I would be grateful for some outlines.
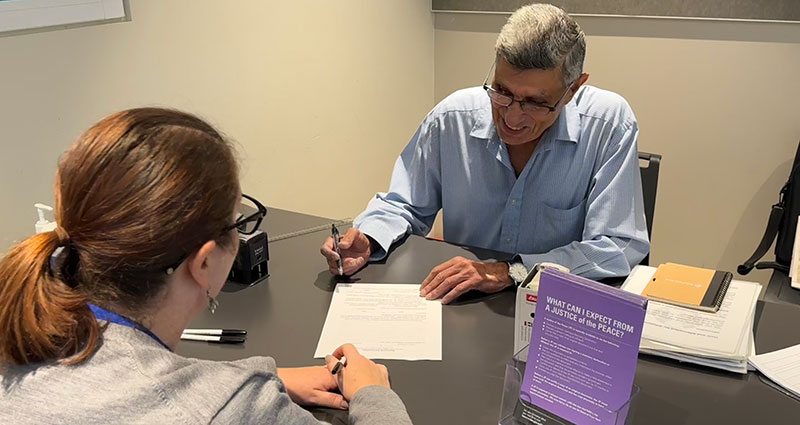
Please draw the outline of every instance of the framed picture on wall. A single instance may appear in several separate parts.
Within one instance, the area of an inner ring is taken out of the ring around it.
[[[0,34],[5,34],[63,26],[71,26],[92,23],[128,20],[126,0],[0,0]]]

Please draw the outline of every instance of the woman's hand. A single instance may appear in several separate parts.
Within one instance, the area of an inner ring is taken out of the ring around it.
[[[340,368],[336,376],[339,389],[346,400],[351,400],[360,389],[369,386],[375,385],[390,388],[388,372],[387,368],[383,365],[377,364],[360,354],[352,344],[345,344],[335,350],[333,354],[326,357],[327,370],[331,370],[342,357],[346,357],[346,364]]]
[[[312,367],[290,368],[278,368],[278,375],[284,383],[287,389],[288,394],[295,403],[304,406],[315,406],[328,407],[338,409],[347,409],[348,404],[340,393],[331,391],[338,391],[338,387],[336,378],[326,366],[313,366]]]

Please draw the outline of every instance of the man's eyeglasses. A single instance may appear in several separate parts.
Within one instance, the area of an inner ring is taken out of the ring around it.
[[[498,106],[509,107],[515,102],[519,103],[522,111],[532,116],[541,117],[545,116],[557,110],[560,105],[573,85],[574,81],[568,84],[566,89],[560,98],[553,106],[529,101],[520,101],[515,99],[511,96],[500,92],[495,89],[488,84],[489,76],[495,65],[493,64],[488,73],[484,82],[483,87],[492,102]]]
[[[242,199],[240,203],[237,218],[234,223],[222,229],[223,234],[235,227],[239,233],[247,235],[251,234],[258,230],[263,219],[267,212],[266,207],[254,198],[242,193]]]

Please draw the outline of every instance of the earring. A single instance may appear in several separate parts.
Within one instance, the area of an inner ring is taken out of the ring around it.
[[[214,314],[216,310],[219,305],[219,302],[213,297],[211,297],[210,293],[207,289],[207,295],[209,306],[208,304],[208,309],[212,315],[213,314]]]

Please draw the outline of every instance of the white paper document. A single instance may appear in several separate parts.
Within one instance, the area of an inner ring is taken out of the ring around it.
[[[442,304],[438,301],[429,301],[419,296],[419,284],[358,283],[356,284],[338,284],[335,288],[324,326],[315,353],[315,358],[323,358],[344,343],[351,343],[365,356],[372,359],[413,360],[442,360]]]
[[[768,378],[785,389],[793,393],[796,397],[800,397],[800,345],[796,345],[784,349],[751,357],[749,362]]]

